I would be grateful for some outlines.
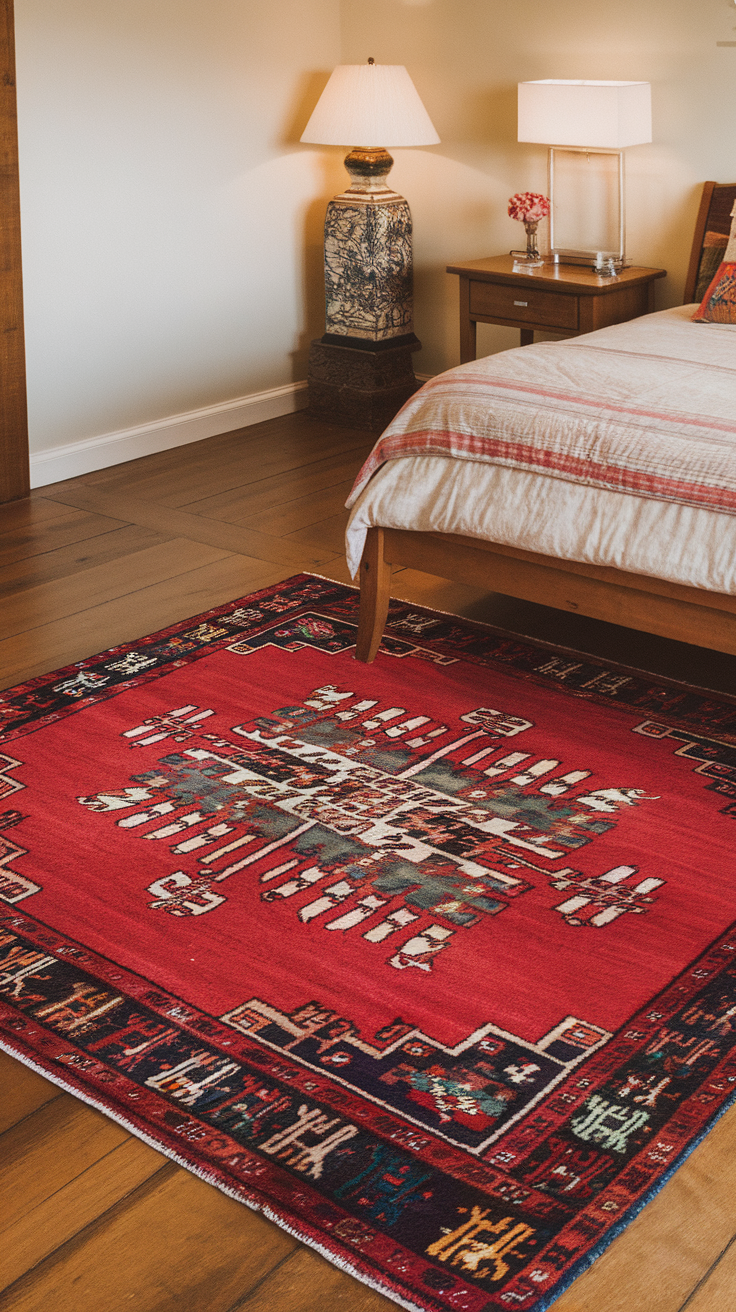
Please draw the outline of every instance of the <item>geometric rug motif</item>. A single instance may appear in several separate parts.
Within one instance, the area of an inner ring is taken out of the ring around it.
[[[425,1309],[547,1308],[652,1196],[735,1097],[733,839],[736,814],[736,706],[733,701],[396,602],[374,667],[355,663],[356,593],[324,579],[299,577],[12,690],[0,696],[0,1028],[1,1045],[235,1196],[253,1205],[405,1307]]]

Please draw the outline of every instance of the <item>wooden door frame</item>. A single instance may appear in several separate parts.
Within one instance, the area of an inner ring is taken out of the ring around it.
[[[20,205],[15,67],[14,10],[13,0],[0,0],[0,358],[0,503],[28,495],[30,487],[21,260]]]

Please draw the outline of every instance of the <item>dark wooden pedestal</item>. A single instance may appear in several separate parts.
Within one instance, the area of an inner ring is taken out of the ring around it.
[[[309,412],[320,419],[379,432],[388,424],[404,403],[421,385],[414,375],[412,363],[412,351],[419,349],[421,344],[412,334],[412,341],[401,345],[370,348],[339,344],[321,338],[312,342],[308,366]]]

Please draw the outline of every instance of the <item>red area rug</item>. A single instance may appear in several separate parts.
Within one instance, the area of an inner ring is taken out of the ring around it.
[[[0,698],[0,1030],[3,1046],[406,1306],[436,1312],[508,1308],[541,1312],[641,1208],[731,1101],[735,1085],[733,844],[736,836],[736,704],[395,602],[381,653],[372,668],[353,661],[357,595],[338,584],[303,576],[15,689]]]

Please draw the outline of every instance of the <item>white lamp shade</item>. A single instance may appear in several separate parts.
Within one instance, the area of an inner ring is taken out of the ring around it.
[[[619,149],[652,141],[651,110],[651,86],[648,82],[548,80],[518,83],[518,141],[564,146]]]
[[[414,146],[437,144],[440,139],[404,66],[372,64],[340,65],[334,69],[301,137],[301,142],[364,148]]]

